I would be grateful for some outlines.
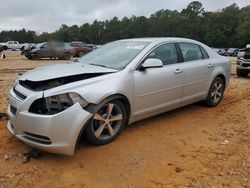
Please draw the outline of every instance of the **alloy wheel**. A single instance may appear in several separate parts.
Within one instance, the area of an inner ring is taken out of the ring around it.
[[[214,83],[214,85],[212,89],[211,96],[211,100],[212,98],[213,103],[215,103],[215,104],[219,102],[223,94],[223,85],[219,79],[218,81]]]
[[[113,103],[107,103],[106,105],[102,107],[99,111],[95,113],[93,118],[92,125],[92,129],[96,138],[102,140],[106,140],[110,139],[116,135],[122,125],[123,117],[122,111],[118,105]]]

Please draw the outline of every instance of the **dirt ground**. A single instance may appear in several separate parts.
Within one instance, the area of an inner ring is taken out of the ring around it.
[[[140,187],[205,187],[250,187],[250,78],[238,78],[233,74],[229,87],[221,104],[214,108],[208,108],[199,103],[195,104],[139,122],[127,127],[119,138],[111,144],[99,147],[92,146],[82,142],[78,146],[75,155],[71,157],[44,153],[40,159],[31,159],[30,163],[23,164],[24,158],[22,154],[32,149],[15,138],[6,130],[6,120],[0,122],[0,188],[5,187],[123,187],[127,188]],[[19,73],[26,71],[32,68],[53,63],[59,63],[64,62],[51,60],[33,61],[27,60],[16,52],[7,52],[7,60],[0,60],[0,112],[6,111],[8,90]],[[232,72],[235,72],[235,60],[233,62]]]

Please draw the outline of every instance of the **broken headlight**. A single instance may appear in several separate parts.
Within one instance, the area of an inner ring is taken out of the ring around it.
[[[73,105],[78,102],[81,106],[83,108],[87,106],[88,104],[88,102],[82,98],[79,94],[75,93],[64,93],[66,94],[62,94],[48,97],[38,99],[32,103],[31,108],[30,106],[29,112],[35,113],[38,114],[42,114],[51,115],[56,114],[65,110]]]

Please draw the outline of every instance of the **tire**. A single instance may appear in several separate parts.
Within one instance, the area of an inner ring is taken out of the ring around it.
[[[213,107],[218,105],[222,99],[224,94],[225,88],[225,83],[223,79],[219,77],[216,77],[212,83],[209,90],[207,98],[205,101],[205,104],[210,107]]]
[[[40,60],[41,58],[40,54],[36,53],[35,53],[32,58],[32,59],[36,60]]]
[[[65,60],[70,60],[71,56],[69,53],[64,53],[63,58]]]
[[[85,53],[81,51],[79,53],[79,57],[81,57],[85,55]]]
[[[239,69],[237,67],[236,72],[237,76],[240,77],[247,77],[249,73],[248,71]]]
[[[7,46],[3,46],[2,48],[3,50],[7,50],[9,48]]]
[[[123,104],[118,100],[113,100],[97,106],[96,111],[94,115],[87,124],[84,131],[84,135],[87,142],[94,145],[104,145],[109,143],[115,140],[120,134],[124,128],[124,127],[127,122],[127,116],[128,116],[125,108]],[[111,113],[109,113],[109,109],[111,109]],[[112,118],[114,119],[112,122]]]
[[[31,59],[32,59],[30,54],[28,53],[30,52],[24,51],[23,54],[26,58]]]

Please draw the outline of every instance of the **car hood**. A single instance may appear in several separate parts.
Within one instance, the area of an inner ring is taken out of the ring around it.
[[[19,80],[27,80],[36,82],[41,81],[49,80],[59,78],[67,77],[77,75],[91,74],[100,73],[108,73],[117,72],[117,70],[112,69],[103,67],[95,66],[87,64],[75,63],[64,63],[66,64],[61,64],[51,65],[43,67],[38,68],[27,72],[20,77]]]

